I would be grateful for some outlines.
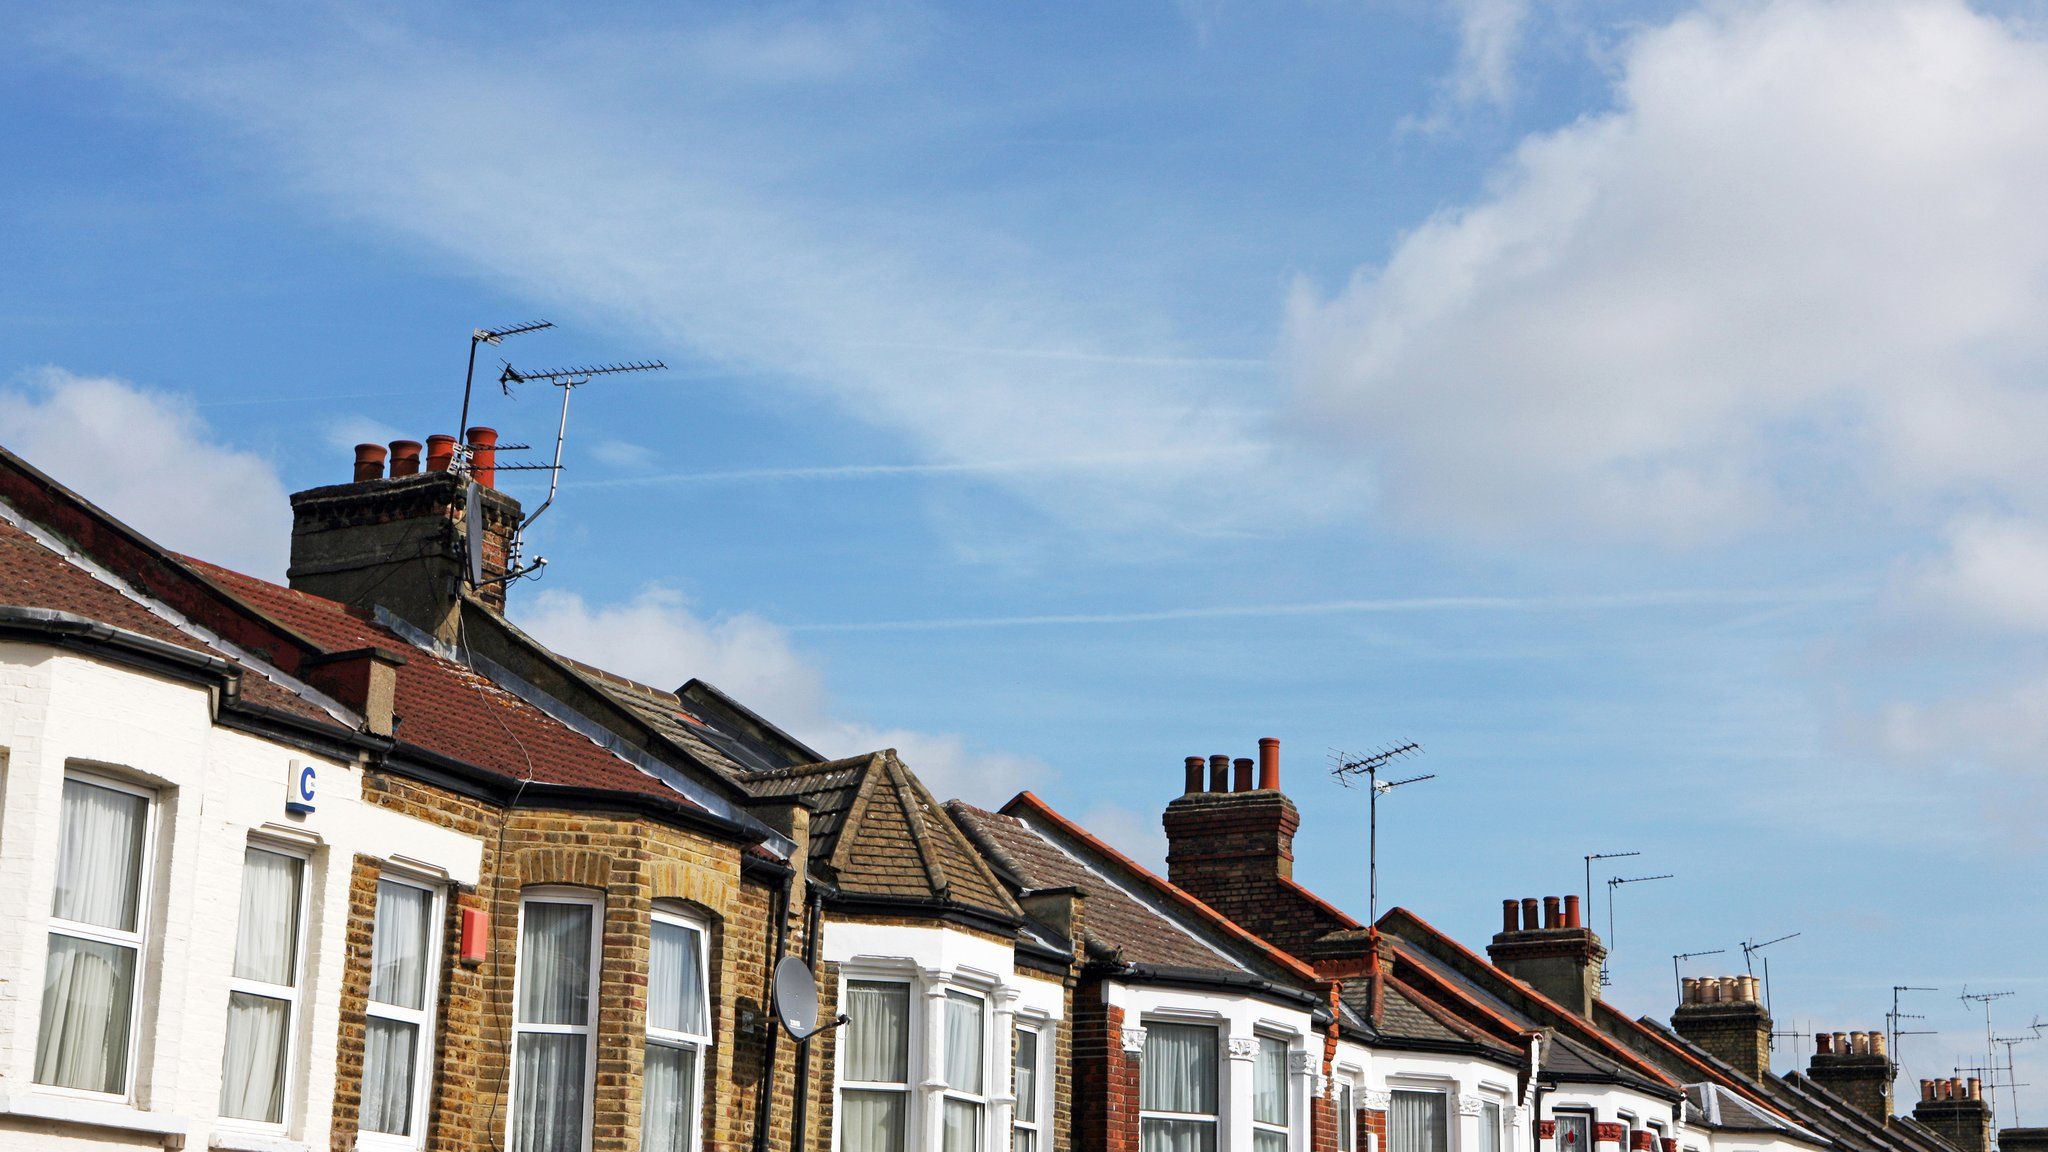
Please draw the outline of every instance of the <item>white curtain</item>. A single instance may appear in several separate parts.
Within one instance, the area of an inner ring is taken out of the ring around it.
[[[408,1022],[370,1017],[367,1022],[360,1118],[360,1126],[365,1131],[409,1136],[412,1117],[412,1093],[418,1027]]]
[[[290,1007],[284,1001],[235,991],[230,997],[226,1050],[224,1056],[220,1112],[225,1116],[275,1123],[283,1122],[285,1052]]]
[[[1394,1091],[1388,1122],[1389,1152],[1448,1152],[1448,1112],[1446,1095],[1435,1092]]]
[[[1339,1152],[1352,1152],[1355,1142],[1357,1121],[1353,1086],[1348,1081],[1338,1085],[1336,1102],[1337,1106],[1336,1119]]]
[[[1503,1141],[1502,1122],[1502,1107],[1496,1102],[1483,1102],[1481,1106],[1479,1144],[1478,1152],[1502,1152]]]
[[[430,922],[434,895],[423,888],[380,880],[374,925],[369,998],[380,1003],[416,1010],[424,1009],[433,926]]]
[[[1287,1045],[1284,1041],[1260,1036],[1254,1068],[1254,1121],[1284,1126],[1288,1121]]]
[[[653,925],[649,973],[648,1022],[650,1027],[702,1036],[708,1034],[706,985],[702,965],[701,933],[689,927],[658,920]]]
[[[583,1035],[526,1033],[518,1036],[515,1070],[517,1093],[512,1119],[512,1152],[580,1152],[583,1145],[586,1082],[585,1063],[587,1038]]]
[[[234,977],[276,985],[293,986],[300,885],[303,862],[297,858],[255,848],[246,850],[234,969]]]
[[[1146,1118],[1141,1123],[1141,1152],[1216,1152],[1217,1127],[1213,1121],[1193,1121]]]
[[[521,966],[519,1021],[523,1023],[581,1025],[588,1023],[590,963],[594,910],[591,905],[532,901],[524,904],[522,932],[518,961]]]
[[[699,1053],[693,1048],[650,1043],[646,1051],[643,1100],[642,1152],[688,1152],[694,1121]]]
[[[952,1098],[944,1100],[943,1119],[942,1152],[980,1152],[984,1109],[980,1103]]]
[[[842,1034],[844,1047],[839,1057],[844,1080],[857,1082],[908,1083],[909,1018],[909,989],[905,983],[855,981],[848,984],[845,1011],[851,1020]]]
[[[983,1089],[983,1052],[984,1046],[983,1003],[980,999],[958,993],[948,993],[945,1015],[945,1080],[948,1086],[958,1091],[980,1096]]]
[[[1019,1030],[1016,1034],[1014,1044],[1014,1071],[1015,1119],[1025,1123],[1035,1123],[1038,1118],[1039,1075],[1038,1056],[1038,1032]]]
[[[1147,1028],[1141,1075],[1141,1106],[1143,1110],[1209,1115],[1216,1114],[1218,1086],[1218,1033],[1215,1028],[1195,1025],[1151,1024]]]
[[[139,887],[148,803],[146,798],[72,779],[63,786],[60,843],[52,912],[58,918],[124,931],[137,929],[141,893]]]
[[[906,1148],[908,1093],[895,1091],[845,1090],[841,1094],[839,1123],[841,1152],[902,1152]]]
[[[52,934],[41,1010],[34,1080],[38,1083],[104,1093],[120,1093],[125,1089],[131,1004],[134,985],[136,953],[130,948]]]

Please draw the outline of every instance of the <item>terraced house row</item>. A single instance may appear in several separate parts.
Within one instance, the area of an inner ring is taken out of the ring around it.
[[[1911,1116],[1893,1114],[1894,1063],[1869,1033],[1833,1035],[1806,1070],[1772,1071],[1769,1016],[1745,980],[1694,981],[1667,1023],[1628,1015],[1599,998],[1602,947],[1572,899],[1504,899],[1501,930],[1481,955],[1404,908],[1362,925],[1293,880],[1298,813],[1283,789],[1279,741],[1260,740],[1257,757],[1161,758],[1168,875],[1151,872],[1028,792],[993,811],[934,797],[894,751],[814,750],[711,685],[644,686],[549,651],[503,615],[520,507],[493,484],[487,429],[469,444],[363,446],[350,481],[296,494],[288,587],[168,552],[0,449],[0,925],[0,1149],[447,1149],[522,1152],[998,1152],[1989,1152],[1990,1114],[1972,1084],[1924,1084]],[[774,1018],[773,975],[793,957],[811,977],[828,1029],[801,1041]],[[2034,1152],[2048,1132],[2000,1133],[2005,1152]]]

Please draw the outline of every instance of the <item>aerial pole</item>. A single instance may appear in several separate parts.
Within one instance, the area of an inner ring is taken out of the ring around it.
[[[1378,774],[1396,760],[1420,752],[1421,745],[1411,742],[1378,751],[1362,757],[1352,757],[1333,750],[1331,774],[1348,788],[1355,777],[1364,776],[1369,785],[1368,926],[1377,925],[1377,852],[1376,847],[1377,801],[1381,795],[1403,786],[1435,778],[1433,773],[1392,781],[1380,781]]]

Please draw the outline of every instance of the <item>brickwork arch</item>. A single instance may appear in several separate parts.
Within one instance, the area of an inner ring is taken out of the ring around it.
[[[513,854],[509,871],[520,888],[547,885],[558,885],[605,890],[610,885],[612,862],[608,856],[590,850],[565,847],[547,847],[521,850]]]

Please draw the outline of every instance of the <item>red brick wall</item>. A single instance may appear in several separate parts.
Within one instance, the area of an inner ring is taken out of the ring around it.
[[[1091,1152],[1137,1152],[1139,1145],[1139,1061],[1122,1051],[1122,1031],[1125,1025],[1122,1009],[1102,1003],[1103,987],[1099,981],[1086,981],[1076,990],[1071,1029],[1073,1058],[1073,1147]]]
[[[1361,1109],[1358,1115],[1356,1148],[1361,1152],[1365,1152],[1369,1147],[1377,1152],[1384,1152],[1387,1129],[1387,1113],[1383,1110],[1371,1110]]]

